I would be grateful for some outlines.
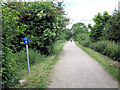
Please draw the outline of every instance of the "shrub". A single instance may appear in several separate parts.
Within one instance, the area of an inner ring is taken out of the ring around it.
[[[29,45],[32,48],[41,52],[41,54],[49,55],[52,52],[54,43],[59,39],[61,39],[61,37],[63,33],[64,30],[62,30],[66,27],[67,23],[69,20],[65,15],[64,9],[63,6],[63,2],[58,2],[56,3],[48,1],[44,2],[45,1],[42,1],[38,2],[27,2],[29,3],[21,2],[7,2],[3,4],[2,11],[2,19],[3,31],[2,36],[3,34],[3,39],[1,39],[5,42],[2,44],[6,45],[7,44],[10,49],[14,50],[15,53],[20,51],[24,45],[23,46],[22,39],[27,36],[29,39],[30,40]]]
[[[21,11],[20,10],[21,15],[20,16],[20,22],[23,24],[27,25],[27,27],[25,31],[23,32],[28,36],[30,40],[29,44],[30,44],[29,46],[34,49],[37,50],[39,50],[42,54],[49,55],[53,50],[54,43],[59,39],[61,34],[63,31],[63,29],[66,25],[67,19],[64,14],[64,8],[62,6],[62,2],[56,3],[57,4],[56,6],[53,2],[45,1],[47,2],[40,1],[42,2],[30,2],[30,4],[25,4],[24,2],[25,6],[23,9],[24,11],[25,12]]]
[[[105,55],[106,55],[116,61],[120,61],[120,53],[119,42],[118,44],[114,42],[110,41],[98,41],[100,42],[93,43],[89,43],[89,48],[93,49]],[[85,46],[84,43],[83,45]]]
[[[26,31],[25,30],[26,25],[22,24],[20,24],[19,19],[20,21],[19,17],[20,13],[18,11],[10,9],[11,8],[7,8],[4,6],[2,6],[2,27],[3,25],[2,30],[2,43],[4,46],[9,48],[12,49],[12,52],[16,52],[21,50],[23,45],[24,44],[21,44],[23,36],[24,38],[25,33],[22,31]]]
[[[89,48],[94,49],[95,47],[95,43],[91,43],[90,45],[89,43]]]
[[[117,60],[117,55],[116,57],[117,53],[119,53],[118,49],[118,45],[113,42],[108,42],[108,43],[105,49],[104,48],[104,52],[107,53],[105,54],[114,60]]]
[[[12,53],[8,53],[6,59],[1,60],[3,61],[3,68],[4,66],[2,73],[3,71],[2,75],[3,81],[2,79],[2,84],[3,88],[9,88],[14,87],[17,82],[18,84],[18,82],[20,75],[20,71],[24,69],[27,69],[27,59],[26,52],[27,51],[23,50],[19,52],[14,54]],[[30,66],[33,64],[37,63],[43,60],[44,56],[45,55],[41,55],[40,52],[32,50],[31,48],[29,51],[29,60]]]
[[[95,50],[102,53],[103,54],[105,54],[104,50],[106,47],[108,43],[108,41],[100,41],[96,43],[95,46],[96,47]]]
[[[27,69],[27,57],[26,50],[23,50],[19,52],[14,55],[15,56],[11,58],[14,58],[16,61],[17,67],[21,67],[17,69],[20,69],[18,70]],[[37,51],[35,51],[31,49],[29,49],[29,61],[30,65],[37,63],[43,60],[44,56],[45,55],[41,55],[39,51],[35,50]]]
[[[7,52],[5,53],[2,52],[2,88],[8,88],[9,86],[9,88],[13,87],[15,83],[17,83],[18,76],[16,74],[17,69],[16,71],[17,64],[16,66],[16,61],[12,58],[10,57],[13,57],[14,54],[12,52],[9,48],[5,47],[4,46],[3,44],[2,47],[3,48],[2,51],[5,51]]]
[[[86,40],[87,41],[79,41],[79,44],[80,42],[83,46],[88,47],[89,47],[89,46],[91,42]]]

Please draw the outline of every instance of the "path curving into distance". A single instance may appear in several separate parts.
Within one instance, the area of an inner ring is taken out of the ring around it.
[[[92,58],[78,47],[76,45],[74,42],[70,42],[69,40],[69,42],[65,44],[59,60],[56,64],[50,76],[50,80],[51,82],[48,86],[48,88],[118,88],[118,82],[115,80],[114,80],[112,76],[110,76],[98,62]]]

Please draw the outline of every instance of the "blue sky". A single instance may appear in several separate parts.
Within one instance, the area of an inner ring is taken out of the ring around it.
[[[99,12],[103,13],[104,11],[108,11],[110,15],[111,14],[112,14],[115,8],[118,9],[118,3],[120,0],[57,0],[60,1],[64,1],[66,14],[67,14],[67,17],[69,17],[72,24],[67,26],[67,28],[71,28],[72,25],[73,24],[78,22],[82,22],[86,24],[87,25],[89,23],[91,23],[93,26],[94,24],[92,20],[93,17]]]

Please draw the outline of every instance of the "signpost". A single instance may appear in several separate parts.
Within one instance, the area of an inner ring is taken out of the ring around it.
[[[27,57],[28,69],[28,73],[30,73],[29,62],[29,58],[28,49],[28,45],[27,44],[29,43],[29,39],[30,38],[26,37],[24,38],[23,39],[23,43],[27,45],[26,46]]]

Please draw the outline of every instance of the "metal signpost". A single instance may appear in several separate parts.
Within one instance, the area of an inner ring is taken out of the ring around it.
[[[26,46],[27,57],[28,69],[28,73],[30,73],[29,62],[29,58],[28,49],[28,45],[27,44],[29,43],[29,39],[30,38],[26,37],[24,38],[23,39],[23,43],[27,45]]]

